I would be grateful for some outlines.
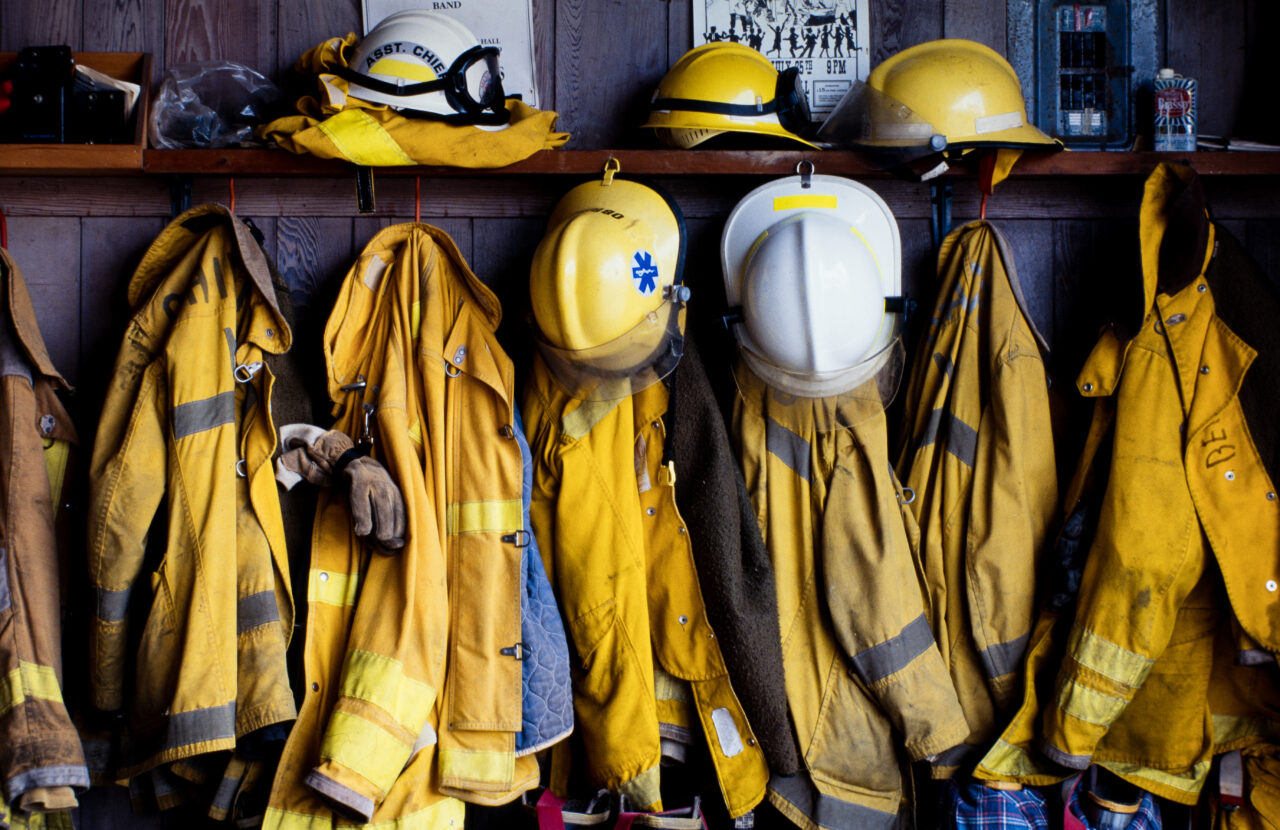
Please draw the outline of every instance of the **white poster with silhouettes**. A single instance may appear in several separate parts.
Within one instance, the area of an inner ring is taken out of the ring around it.
[[[363,23],[365,35],[379,22],[391,14],[410,9],[418,9],[442,13],[456,18],[468,27],[484,46],[497,46],[502,50],[499,59],[502,70],[503,87],[507,95],[519,94],[524,102],[534,107],[538,106],[533,33],[532,0],[362,0]]]
[[[833,110],[855,79],[865,79],[870,70],[868,8],[869,0],[692,0],[693,44],[697,46],[712,42],[738,42],[755,49],[765,55],[780,72],[792,66],[799,68],[805,93],[814,119],[820,120]]]

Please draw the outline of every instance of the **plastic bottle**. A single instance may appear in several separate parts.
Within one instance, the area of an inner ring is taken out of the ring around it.
[[[1162,68],[1153,82],[1155,105],[1154,128],[1154,150],[1168,152],[1190,152],[1196,150],[1197,127],[1196,80],[1175,74],[1174,69]]]

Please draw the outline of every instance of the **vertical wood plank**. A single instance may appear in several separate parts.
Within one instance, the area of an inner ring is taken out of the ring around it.
[[[276,220],[274,261],[289,287],[296,321],[299,327],[310,325],[318,320],[322,328],[344,273],[352,261],[352,220],[346,217],[324,218],[303,218],[281,217]]]
[[[943,0],[878,0],[869,8],[871,33],[872,66],[911,45],[942,37],[943,27]]]
[[[1137,219],[1105,221],[1064,220],[1054,221],[1053,256],[1054,325],[1055,339],[1050,363],[1053,370],[1065,378],[1074,379],[1096,341],[1100,328],[1125,303],[1135,301],[1135,291],[1140,306],[1141,267],[1138,244]]]
[[[150,52],[153,56],[153,68],[158,72],[163,65],[164,33],[164,0],[83,0],[83,47],[85,51],[111,51]]]
[[[1274,33],[1280,29],[1280,4],[1270,0],[1246,0],[1245,74],[1241,92],[1241,103],[1235,124],[1234,135],[1269,142],[1280,141],[1280,112],[1277,107],[1266,104],[1273,85],[1273,65]]]
[[[983,43],[1004,56],[1006,47],[1006,0],[944,0],[944,36],[948,38],[964,38]]]
[[[82,50],[81,0],[5,0],[0,6],[0,51],[17,51],[28,46],[67,45],[74,51]]]
[[[285,1],[279,4],[277,41],[278,47],[278,77],[285,78],[303,53],[330,37],[340,37],[352,31],[362,33],[361,8],[360,0],[327,0],[322,3],[302,3]]]
[[[274,77],[277,60],[277,3],[251,0],[165,0],[165,57],[167,67],[193,61],[224,60],[242,63],[270,77]]]
[[[81,219],[72,217],[13,217],[8,222],[9,250],[22,273],[33,303],[39,325],[54,366],[74,385],[79,378],[80,350],[80,283]]]
[[[667,6],[665,2],[624,2],[620,0],[561,0],[556,5],[556,99],[561,117],[560,128],[572,132],[571,148],[625,147],[638,141],[636,127],[644,121],[653,90],[667,69]]]
[[[1248,221],[1246,234],[1242,235],[1232,228],[1233,233],[1245,244],[1247,249],[1267,276],[1275,289],[1280,292],[1280,219],[1258,219]]]
[[[667,57],[668,66],[672,65],[687,51],[693,47],[692,22],[692,3],[680,2],[669,2],[668,6]],[[702,2],[702,0],[692,0],[692,2]]]
[[[1194,0],[1167,0],[1167,65],[1182,74],[1197,79],[1198,133],[1227,136],[1235,125],[1241,104],[1245,68],[1246,18],[1244,4],[1236,2],[1207,4]]]
[[[1054,222],[1050,220],[1002,220],[997,225],[1008,240],[1022,293],[1027,304],[1026,312],[1052,349],[1056,341],[1056,330],[1054,276]]]
[[[471,266],[476,275],[494,290],[502,304],[503,316],[498,332],[499,341],[515,364],[517,378],[523,378],[527,372],[533,346],[525,321],[531,308],[528,296],[528,277],[534,251],[545,230],[546,222],[544,216],[508,219],[477,219],[473,221],[472,234],[473,255]]]
[[[557,62],[556,39],[556,5],[555,0],[532,0],[533,44],[535,63],[535,75],[539,98],[538,107],[545,110],[556,110],[556,92]]]

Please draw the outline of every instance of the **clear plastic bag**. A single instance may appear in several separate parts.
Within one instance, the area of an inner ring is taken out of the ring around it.
[[[166,149],[265,146],[253,137],[254,128],[274,116],[282,93],[270,80],[247,66],[227,61],[207,61],[177,65],[166,70],[152,109],[149,133],[151,147]]]

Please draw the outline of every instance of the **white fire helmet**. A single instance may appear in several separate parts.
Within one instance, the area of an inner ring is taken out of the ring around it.
[[[466,25],[448,15],[422,10],[406,10],[390,15],[377,24],[354,49],[349,67],[336,72],[349,82],[349,95],[369,102],[386,104],[406,114],[466,124],[503,124],[510,118],[504,103],[498,47],[484,46]]]
[[[901,374],[900,324],[905,303],[901,295],[901,246],[897,224],[887,204],[872,190],[855,181],[827,175],[799,175],[766,183],[743,198],[729,215],[722,238],[722,267],[732,324],[744,364],[770,387],[787,394],[807,398],[837,397],[864,387],[874,377],[879,384],[866,387],[886,405]]]

